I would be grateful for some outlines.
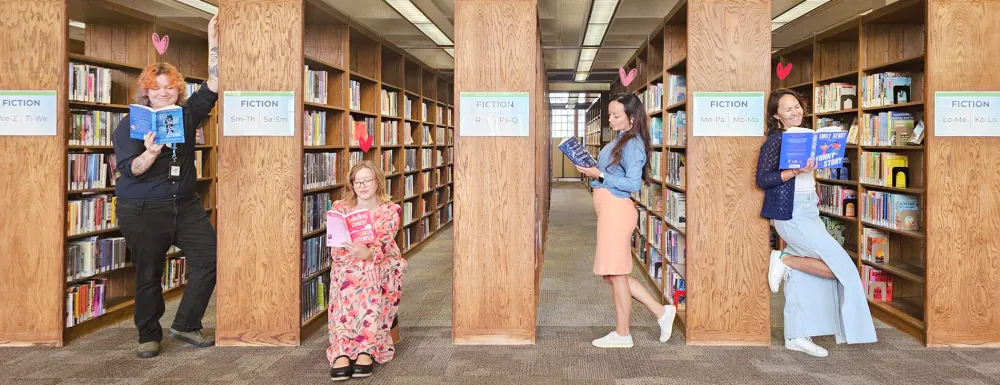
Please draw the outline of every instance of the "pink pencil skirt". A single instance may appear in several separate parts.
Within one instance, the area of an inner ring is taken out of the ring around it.
[[[594,188],[593,193],[593,200],[598,219],[597,224],[597,242],[593,272],[597,275],[626,275],[632,273],[631,243],[632,235],[637,226],[638,214],[635,202],[628,198],[617,198],[604,188]]]

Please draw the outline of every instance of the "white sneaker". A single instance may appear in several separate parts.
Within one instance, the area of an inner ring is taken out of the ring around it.
[[[629,348],[633,347],[633,340],[631,336],[620,336],[614,330],[607,335],[592,342],[593,345],[600,348]]]
[[[783,252],[776,250],[772,250],[770,254],[770,259],[768,275],[768,283],[772,293],[777,293],[781,283],[787,276],[790,268],[779,259]]]
[[[665,308],[664,314],[657,321],[660,328],[660,335],[659,342],[667,342],[671,335],[673,327],[674,319],[676,315],[677,310],[675,306],[667,304]]]
[[[785,347],[790,350],[799,351],[817,357],[825,357],[828,355],[828,351],[822,347],[812,342],[810,337],[798,337],[800,338],[786,339],[785,343]]]

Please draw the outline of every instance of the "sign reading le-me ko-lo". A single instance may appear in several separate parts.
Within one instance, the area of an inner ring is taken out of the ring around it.
[[[459,135],[464,136],[496,137],[501,136],[529,136],[530,118],[530,100],[527,92],[460,92]]]
[[[225,91],[223,101],[223,136],[294,136],[295,130],[295,97],[293,91]]]
[[[57,94],[55,90],[0,90],[0,136],[53,136],[57,134]]]
[[[763,136],[765,124],[764,115],[764,92],[695,92],[693,98],[693,120],[689,120],[687,124],[693,124],[693,136]]]
[[[936,91],[935,95],[934,114],[934,136],[988,136],[993,137],[1000,136],[1000,92],[996,91],[962,92],[950,91]]]

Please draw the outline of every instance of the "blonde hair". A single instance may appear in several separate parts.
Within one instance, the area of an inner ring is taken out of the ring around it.
[[[347,187],[344,194],[343,200],[348,206],[352,207],[357,204],[357,196],[354,187],[355,178],[358,172],[363,169],[370,169],[373,175],[374,184],[376,187],[375,196],[379,204],[389,203],[393,200],[386,190],[385,176],[382,170],[373,162],[369,160],[363,160],[352,167],[349,173],[349,178],[347,182]]]
[[[148,90],[158,85],[156,77],[160,75],[166,75],[168,79],[169,84],[178,90],[178,97],[176,105],[183,105],[186,101],[187,97],[186,93],[187,89],[185,80],[175,66],[165,62],[149,64],[142,72],[137,81],[137,91],[135,94],[135,99],[136,103],[144,106],[151,106],[148,94]]]

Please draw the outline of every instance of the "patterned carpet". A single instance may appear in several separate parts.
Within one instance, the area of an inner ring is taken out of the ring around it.
[[[590,341],[609,332],[614,322],[609,287],[590,273],[594,246],[595,216],[588,192],[584,188],[559,186],[554,191],[539,313],[537,345],[516,347],[458,346],[450,345],[451,255],[451,229],[447,230],[411,259],[400,312],[403,340],[393,361],[378,368],[373,378],[349,381],[373,384],[611,384],[629,385],[679,384],[1000,384],[1000,352],[981,349],[927,349],[902,333],[879,325],[879,343],[859,346],[835,346],[831,337],[816,340],[831,351],[830,357],[823,359],[788,351],[781,344],[781,297],[776,295],[772,305],[774,343],[769,347],[686,347],[678,330],[667,344],[658,343],[655,319],[640,305],[633,306],[632,331],[636,346],[631,349],[604,350],[591,347]],[[169,340],[161,357],[144,361],[134,357],[136,333],[129,321],[76,341],[63,348],[0,348],[0,384],[329,384],[325,332],[313,333],[300,347],[195,349]],[[170,303],[163,324],[168,325],[177,303]],[[214,328],[214,304],[204,322]]]

